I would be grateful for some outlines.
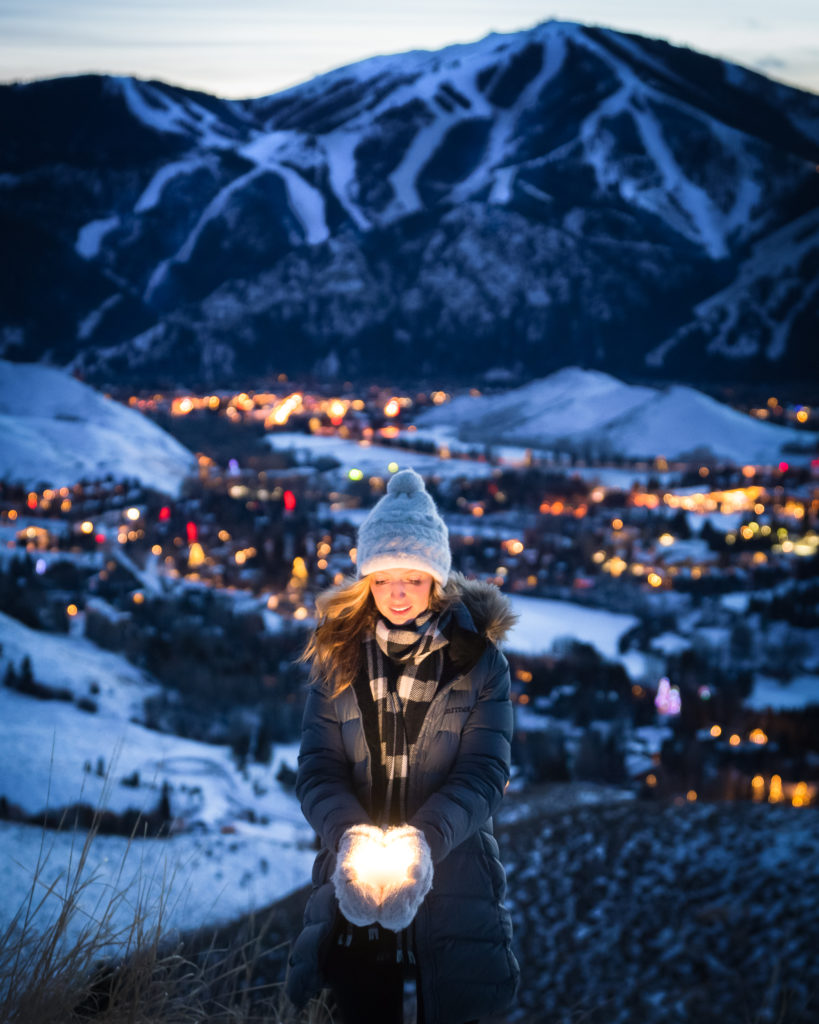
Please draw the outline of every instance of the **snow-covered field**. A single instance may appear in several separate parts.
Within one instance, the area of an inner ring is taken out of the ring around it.
[[[788,445],[806,449],[816,445],[815,435],[753,419],[690,387],[671,386],[662,390],[629,385],[605,373],[568,367],[540,380],[532,381],[518,388],[487,396],[464,395],[420,414],[416,422],[423,430],[445,427],[463,442],[532,446],[537,449],[573,447],[599,456],[616,455],[634,459],[710,457],[737,463],[776,464]]]
[[[768,709],[779,711],[799,710],[811,705],[819,706],[819,675],[801,674],[785,682],[759,674],[755,676],[752,692],[745,702],[749,708],[760,711]]]
[[[331,459],[339,463],[337,474],[346,477],[351,469],[359,469],[366,477],[375,475],[386,477],[397,470],[389,468],[392,464],[400,469],[412,468],[424,476],[477,478],[491,476],[495,467],[489,463],[457,458],[450,459],[401,447],[379,444],[362,443],[335,437],[287,432],[276,432],[268,435],[267,440],[273,450],[292,452],[308,461],[320,459]]]
[[[30,927],[39,932],[55,919],[71,889],[78,893],[77,910],[70,921],[65,938],[69,943],[96,921],[107,920],[99,939],[113,951],[123,946],[136,919],[140,917],[147,934],[161,922],[162,935],[228,922],[267,905],[307,883],[315,854],[305,837],[280,835],[277,829],[245,826],[234,833],[191,833],[167,839],[135,839],[97,834],[92,840],[81,876],[77,880],[77,866],[86,836],[81,832],[45,832],[34,826],[0,821],[0,934],[32,895],[42,906]]]
[[[620,638],[638,623],[638,619],[633,616],[584,607],[570,602],[512,595],[510,599],[513,611],[519,617],[506,643],[507,648],[518,653],[535,655],[549,652],[556,639],[569,638],[594,646],[606,660],[617,661],[620,657],[618,646]]]
[[[145,485],[172,496],[178,494],[183,478],[195,468],[195,457],[173,438],[139,413],[108,398],[61,370],[38,364],[17,364],[0,359],[0,479],[29,486],[45,485],[59,487],[73,484],[85,477],[98,479],[110,473],[117,478],[136,478]]]
[[[274,779],[282,763],[295,767],[297,748],[294,744],[276,746],[272,763],[238,770],[228,749],[150,731],[136,721],[141,702],[157,685],[118,655],[99,650],[82,638],[36,633],[0,614],[1,672],[28,652],[36,681],[97,701],[98,712],[85,711],[69,701],[43,701],[0,687],[0,795],[28,815],[81,803],[120,813],[132,808],[149,811],[157,807],[164,782],[179,832],[168,838],[128,838],[98,834],[91,845],[83,877],[86,881],[72,935],[113,898],[112,930],[126,932],[139,904],[149,924],[162,917],[164,930],[223,922],[269,903],[307,882],[313,857],[311,830],[302,817],[296,798]],[[83,845],[84,833],[44,831],[36,825],[0,821],[0,931],[7,926],[34,886],[40,896],[55,885],[44,906],[41,924],[56,912]]]

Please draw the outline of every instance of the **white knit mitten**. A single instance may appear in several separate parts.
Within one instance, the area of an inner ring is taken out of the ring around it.
[[[338,848],[336,864],[332,877],[335,893],[341,912],[350,923],[359,926],[365,926],[376,922],[378,910],[378,890],[368,884],[360,876],[356,869],[356,856],[360,857],[361,851],[381,842],[382,831],[375,826],[359,825],[347,829],[343,834]]]
[[[432,885],[433,877],[433,867],[430,850],[423,832],[409,825],[389,829],[385,834],[385,843],[388,847],[395,845],[412,852],[406,858],[407,864],[403,879],[382,885],[377,920],[384,928],[397,932],[409,926]]]

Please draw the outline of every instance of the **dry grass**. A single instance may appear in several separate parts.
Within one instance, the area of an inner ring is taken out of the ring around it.
[[[332,1015],[324,1000],[315,1000],[298,1016],[285,998],[281,983],[266,983],[264,962],[272,954],[264,940],[266,928],[251,926],[225,940],[212,937],[209,944],[181,942],[171,946],[164,934],[165,906],[146,906],[143,893],[110,885],[94,903],[93,892],[100,882],[89,868],[89,854],[99,831],[95,824],[85,835],[78,833],[68,870],[53,882],[46,881],[50,849],[47,833],[44,829],[29,893],[10,924],[0,934],[0,1020],[5,1024],[74,1024],[83,1020],[108,1024],[270,1024],[332,1024]],[[127,928],[116,927],[116,920],[128,920]]]

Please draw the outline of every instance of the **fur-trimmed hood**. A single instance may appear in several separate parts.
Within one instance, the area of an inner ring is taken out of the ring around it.
[[[502,643],[519,617],[512,611],[509,600],[494,584],[479,580],[471,580],[454,571],[450,576],[445,590],[446,594],[458,597],[469,613],[478,633],[497,646]]]

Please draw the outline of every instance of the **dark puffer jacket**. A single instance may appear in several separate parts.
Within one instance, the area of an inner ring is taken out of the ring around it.
[[[492,816],[500,803],[508,779],[513,721],[508,663],[496,645],[514,621],[505,598],[493,586],[455,576],[453,584],[459,596],[449,647],[449,667],[429,708],[415,750],[408,788],[409,823],[424,831],[434,862],[433,886],[414,920],[417,963],[427,1024],[450,1024],[505,1010],[514,997],[520,970],[511,948],[511,919],[503,903],[506,881],[493,833]],[[331,880],[338,843],[348,826],[370,822],[372,783],[370,756],[358,703],[352,686],[331,699],[328,687],[312,686],[305,710],[296,789],[305,815],[323,842],[313,868],[313,888],[305,910],[304,927],[292,950],[286,991],[298,1007],[323,987],[322,965],[338,909]]]

